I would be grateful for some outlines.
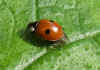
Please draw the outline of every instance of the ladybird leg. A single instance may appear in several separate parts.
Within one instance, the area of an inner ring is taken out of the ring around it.
[[[64,35],[59,41],[62,43],[68,44],[70,42],[68,37],[64,32]]]
[[[59,43],[59,39],[58,41],[53,41],[52,45],[48,47],[48,48],[61,50],[61,48],[63,44],[62,45],[60,41]]]
[[[64,36],[59,40],[55,41],[55,43],[53,45],[57,46],[56,45],[68,44],[70,42],[68,38],[64,32]]]
[[[69,43],[70,42],[68,37],[65,33],[66,32],[62,32],[65,34],[64,35],[61,40],[62,41],[66,43]],[[64,31],[64,26],[63,29]]]
[[[51,22],[55,22],[53,20],[49,20]]]

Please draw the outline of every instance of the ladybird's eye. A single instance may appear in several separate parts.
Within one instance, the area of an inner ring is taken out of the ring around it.
[[[46,29],[45,32],[46,35],[49,35],[50,33],[50,29]]]

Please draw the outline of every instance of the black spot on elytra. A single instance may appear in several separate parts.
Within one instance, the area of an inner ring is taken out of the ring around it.
[[[50,34],[50,29],[46,29],[45,33],[46,35]]]

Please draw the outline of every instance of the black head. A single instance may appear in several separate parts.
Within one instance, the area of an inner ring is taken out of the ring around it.
[[[35,21],[37,22],[32,22],[28,24],[27,29],[28,29],[32,32],[34,32],[37,26],[37,24],[40,22]]]

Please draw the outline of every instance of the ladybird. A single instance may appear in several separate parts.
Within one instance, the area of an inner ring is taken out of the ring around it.
[[[43,19],[39,21],[37,21],[33,23],[28,24],[28,28],[30,31],[31,32],[35,33],[36,35],[47,41],[55,42],[63,40],[64,42],[66,39],[66,37],[62,28],[57,22],[52,20]]]

